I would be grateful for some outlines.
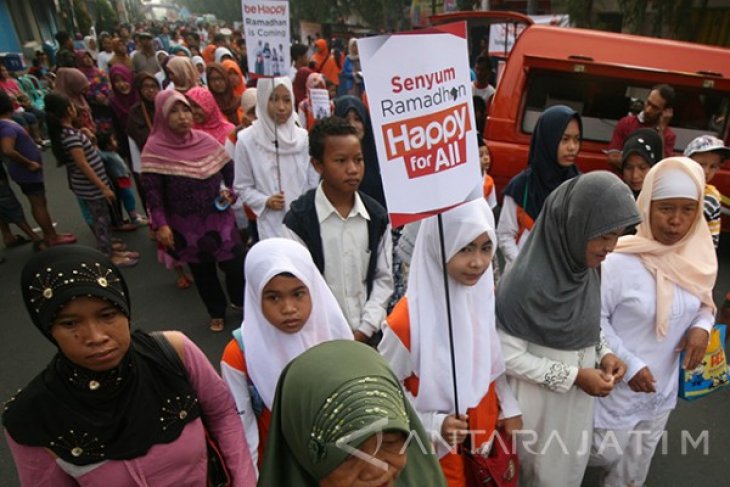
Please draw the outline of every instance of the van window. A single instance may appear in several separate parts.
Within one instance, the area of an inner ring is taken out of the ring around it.
[[[525,105],[522,121],[522,132],[531,133],[541,113],[548,107],[560,104],[566,105],[577,111],[582,117],[584,140],[608,143],[618,120],[629,113],[631,105],[643,107],[643,103],[655,83],[647,84],[634,80],[587,75],[583,73],[559,72],[534,69],[528,75]],[[691,140],[700,135],[712,133],[725,141],[728,130],[728,117],[730,110],[730,93],[704,90],[674,85],[676,95],[674,114],[670,126],[677,136],[675,151],[682,151]]]

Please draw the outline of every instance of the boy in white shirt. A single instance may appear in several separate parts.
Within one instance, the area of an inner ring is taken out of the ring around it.
[[[309,191],[293,202],[284,219],[284,234],[302,243],[309,249],[314,261],[337,300],[357,340],[366,342],[377,332],[386,316],[386,306],[393,292],[392,260],[392,242],[387,212],[378,202],[358,190],[364,174],[364,163],[361,146],[355,129],[341,117],[328,117],[318,122],[309,133],[309,150],[313,166],[323,179],[318,187]]]

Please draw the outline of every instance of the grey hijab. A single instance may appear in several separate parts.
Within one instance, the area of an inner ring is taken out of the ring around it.
[[[589,240],[639,222],[640,216],[630,189],[616,176],[606,171],[595,171],[564,182],[549,197],[514,265],[501,280],[496,295],[496,312],[499,327],[509,334],[536,344],[562,350],[578,350],[598,343],[600,332],[600,270],[586,267],[585,250]]]

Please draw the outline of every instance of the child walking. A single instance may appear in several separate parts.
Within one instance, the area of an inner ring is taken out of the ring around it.
[[[96,238],[98,249],[111,258],[115,265],[122,267],[129,267],[138,264],[139,253],[114,249],[111,232],[111,222],[108,204],[114,203],[115,195],[101,159],[97,150],[82,130],[75,128],[74,124],[77,114],[76,108],[67,96],[57,93],[50,93],[45,98],[49,135],[51,139],[53,152],[59,164],[66,166],[70,187],[80,202],[82,210],[86,209],[90,215],[89,224]]]
[[[261,240],[283,235],[282,221],[290,204],[305,192],[317,185],[319,177],[309,162],[307,131],[297,126],[293,105],[293,96],[291,82],[288,77],[260,79],[257,86],[257,119],[250,128],[239,133],[235,151],[235,187],[243,202],[256,214],[258,235]]]
[[[147,221],[146,217],[136,211],[136,203],[132,187],[132,178],[129,169],[119,154],[117,141],[115,134],[105,133],[100,133],[97,137],[99,152],[103,162],[107,175],[112,183],[117,197],[121,202],[130,218],[131,222],[136,225],[146,225]],[[115,207],[120,213],[119,217],[121,217],[121,205],[116,204]]]
[[[246,284],[244,300],[246,315],[243,323],[225,349],[221,363],[221,374],[233,394],[246,434],[246,438],[254,463],[261,463],[271,418],[271,413],[277,382],[282,371],[289,362],[308,349],[322,342],[339,339],[352,339],[352,333],[332,294],[314,264],[305,247],[291,240],[272,238],[255,245],[248,253],[245,264],[245,276]]]
[[[361,146],[356,129],[343,118],[329,117],[318,122],[312,129],[309,136],[309,149],[313,166],[322,178],[318,188],[310,190],[292,203],[291,208],[284,218],[286,236],[304,244],[309,250],[315,263],[335,296],[357,340],[365,342],[378,332],[386,314],[386,308],[393,290],[391,231],[386,211],[377,201],[358,190],[365,168]]]
[[[495,327],[494,282],[490,266],[495,244],[492,213],[484,199],[479,198],[442,214],[454,342],[454,352],[460,411],[455,412],[446,301],[437,217],[430,217],[421,224],[415,245],[407,291],[387,319],[379,349],[395,374],[403,383],[426,430],[431,434],[443,438],[434,444],[449,486],[466,486],[464,458],[452,448],[466,443],[466,430],[479,431],[471,437],[471,448],[477,452],[488,441],[501,418],[507,435],[521,428],[520,411],[503,374],[504,364]],[[445,447],[445,442],[451,445],[451,449]]]
[[[690,158],[699,164],[703,168],[705,179],[704,216],[708,224],[715,248],[718,249],[721,230],[721,221],[722,197],[719,191],[711,182],[724,161],[730,157],[730,149],[718,138],[711,135],[703,135],[692,140],[687,146],[684,152],[685,156]]]

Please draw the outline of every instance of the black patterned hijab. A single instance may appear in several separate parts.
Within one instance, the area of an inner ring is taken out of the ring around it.
[[[48,449],[65,461],[81,466],[108,460],[124,460],[143,456],[153,445],[171,442],[178,438],[186,425],[200,415],[197,398],[183,370],[163,352],[155,338],[140,331],[132,332],[130,348],[118,366],[102,372],[91,371],[71,362],[59,349],[47,367],[6,404],[2,423],[13,440],[20,444]],[[52,248],[36,255],[26,264],[21,277],[23,297],[33,323],[55,345],[51,332],[55,317],[60,309],[72,299],[80,297],[100,298],[112,304],[129,318],[131,308],[127,286],[120,271],[106,256],[91,248],[76,245]]]

